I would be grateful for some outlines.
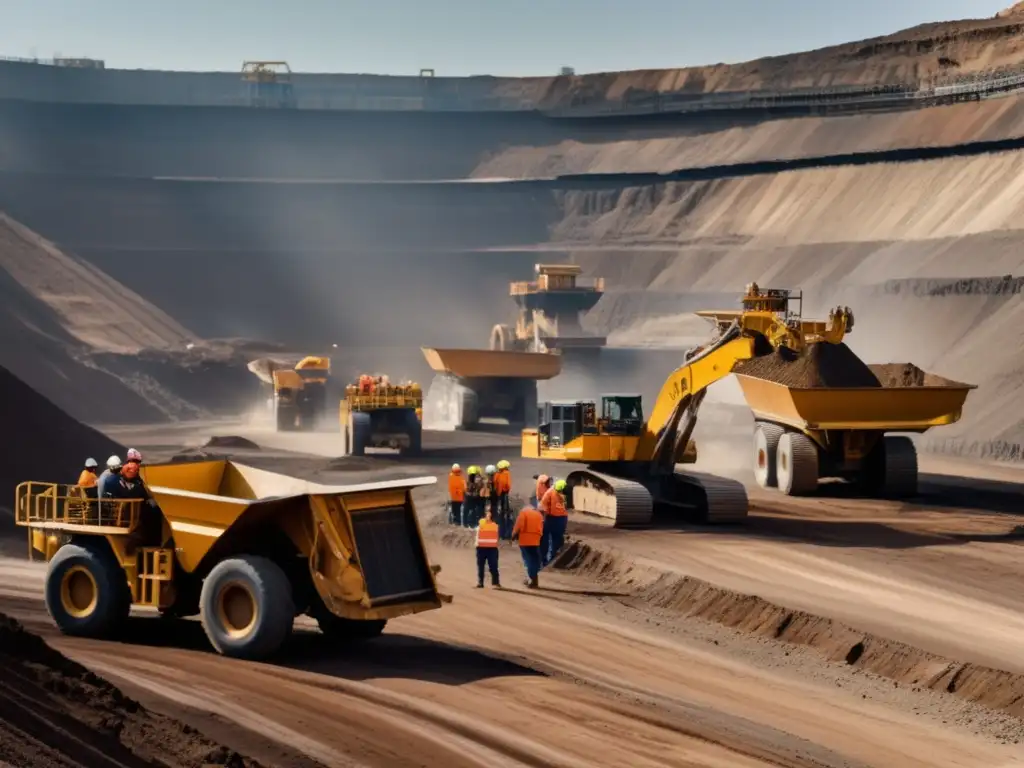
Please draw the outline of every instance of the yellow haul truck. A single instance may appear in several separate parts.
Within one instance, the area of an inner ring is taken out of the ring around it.
[[[263,658],[275,653],[290,634],[295,617],[306,613],[317,621],[324,634],[340,640],[365,640],[380,635],[389,619],[442,607],[451,598],[439,593],[434,575],[441,569],[429,564],[411,495],[412,489],[437,482],[431,477],[345,486],[323,486],[224,460],[144,466],[141,473],[157,507],[142,502],[87,499],[79,487],[26,481],[17,487],[15,500],[16,522],[28,529],[30,557],[49,561],[45,590],[47,608],[62,633],[91,637],[116,637],[133,607],[152,607],[169,616],[199,616],[208,639],[218,652],[232,657]],[[144,515],[162,515],[160,541],[138,541]]]
[[[416,383],[392,385],[385,378],[362,375],[357,383],[346,386],[345,397],[340,403],[339,418],[344,445],[343,455],[364,456],[367,448],[390,448],[400,450],[402,454],[416,456],[422,451],[422,429],[423,395],[422,388]]]
[[[708,474],[677,471],[676,465],[695,463],[698,449],[691,439],[701,403],[711,385],[733,373],[745,361],[770,355],[783,346],[797,354],[816,344],[839,344],[854,323],[849,308],[835,308],[826,321],[804,319],[790,311],[790,292],[779,289],[762,290],[754,283],[747,288],[742,311],[704,311],[696,313],[716,322],[720,335],[706,346],[688,352],[684,364],[669,375],[646,422],[639,395],[605,395],[601,401],[560,401],[541,404],[539,427],[522,431],[521,456],[586,464],[587,468],[569,472],[566,478],[570,505],[577,510],[612,519],[617,527],[647,526],[659,508],[698,523],[738,522],[748,515],[748,497],[742,483]],[[907,437],[885,435],[889,432],[920,432],[957,421],[972,385],[950,382],[941,386],[889,387],[792,387],[743,375],[739,381],[755,416],[754,475],[761,486],[775,486],[790,496],[814,492],[821,477],[836,477],[861,481],[874,495],[898,497],[917,493],[917,459],[914,445]]]
[[[314,431],[324,420],[327,406],[327,388],[330,376],[330,359],[325,357],[307,356],[292,369],[283,368],[272,370],[274,417],[277,431]]]

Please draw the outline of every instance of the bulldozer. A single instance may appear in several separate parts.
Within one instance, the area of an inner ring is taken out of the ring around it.
[[[364,456],[367,448],[386,448],[397,449],[404,455],[419,455],[422,449],[423,392],[419,384],[412,382],[396,385],[390,384],[385,377],[373,377],[362,375],[357,383],[348,385],[339,410],[340,427],[343,437],[343,455]]]
[[[791,308],[792,292],[749,284],[740,311],[703,311],[696,313],[714,322],[719,335],[708,344],[688,351],[682,364],[665,381],[646,422],[640,395],[610,393],[597,402],[564,400],[539,405],[539,426],[521,431],[521,456],[586,464],[586,468],[567,473],[567,500],[572,509],[610,519],[616,527],[643,527],[653,523],[656,514],[701,524],[740,523],[749,513],[746,488],[736,481],[707,474],[677,471],[677,464],[694,464],[698,455],[692,436],[700,407],[710,386],[735,372],[744,361],[771,354],[782,346],[798,354],[815,344],[840,344],[853,327],[854,317],[849,307],[835,307],[826,321],[804,319]],[[755,418],[753,449],[755,476],[760,484],[794,496],[813,492],[821,479],[832,477],[858,481],[877,495],[899,497],[917,493],[917,455],[911,439],[886,432],[920,432],[957,421],[972,385],[953,383],[945,386],[797,388],[740,374],[741,387]]]
[[[140,471],[153,502],[87,498],[81,487],[26,481],[15,490],[15,522],[27,529],[30,559],[46,559],[45,601],[50,614],[63,634],[117,639],[133,607],[156,609],[165,617],[199,616],[210,645],[225,656],[254,659],[272,656],[286,640],[298,615],[311,615],[325,635],[340,641],[368,640],[380,634],[390,619],[442,607],[451,598],[439,592],[435,577],[441,568],[429,564],[412,497],[413,489],[437,482],[431,477],[343,486],[324,486],[226,460],[144,465]],[[138,532],[148,528],[144,515],[159,515],[160,533],[147,541]]]
[[[309,431],[316,430],[325,423],[327,407],[327,389],[330,378],[331,362],[328,357],[308,356],[298,362],[292,369],[281,367],[273,361],[265,359],[253,361],[248,364],[249,370],[265,382],[272,385],[272,403],[276,431]]]

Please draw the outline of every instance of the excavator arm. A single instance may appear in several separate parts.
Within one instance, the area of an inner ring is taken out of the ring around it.
[[[669,375],[656,400],[638,453],[642,460],[650,461],[654,470],[670,473],[685,450],[696,423],[697,413],[709,386],[730,375],[738,362],[754,358],[756,337],[744,333],[739,323],[734,323],[714,342]]]

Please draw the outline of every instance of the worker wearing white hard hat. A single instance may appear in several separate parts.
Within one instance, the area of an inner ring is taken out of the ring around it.
[[[77,484],[80,488],[91,490],[94,496],[98,479],[97,476],[98,465],[95,459],[91,458],[87,458],[84,464],[84,467],[80,473]]]
[[[106,462],[106,468],[99,476],[97,482],[97,493],[100,498],[113,495],[114,485],[119,481],[119,474],[123,463],[118,455],[111,455]]]
[[[449,500],[449,524],[463,526],[463,503],[465,499],[466,487],[466,479],[462,472],[459,463],[453,464],[448,478]]]

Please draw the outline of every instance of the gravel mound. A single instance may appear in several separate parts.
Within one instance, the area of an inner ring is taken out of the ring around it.
[[[791,387],[804,388],[879,387],[883,385],[869,366],[861,361],[845,344],[816,343],[811,345],[801,354],[780,346],[771,354],[745,361],[737,367],[736,372]]]

